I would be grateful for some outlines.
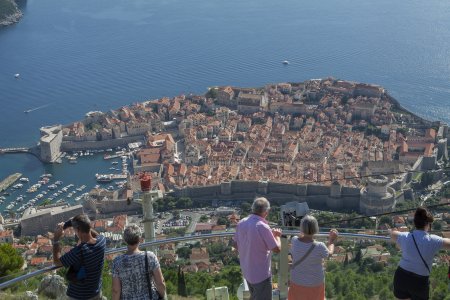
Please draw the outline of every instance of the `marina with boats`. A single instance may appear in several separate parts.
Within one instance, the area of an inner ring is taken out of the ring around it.
[[[48,171],[39,175],[16,173],[12,174],[0,182],[0,214],[13,220],[20,218],[23,213],[28,209],[33,207],[66,204],[73,205],[78,204],[89,195],[89,191],[94,188],[103,188],[109,190],[121,189],[126,185],[128,170],[128,161],[133,153],[121,148],[116,149],[81,151],[66,153],[61,158],[61,164],[73,164],[72,160],[81,165],[74,165],[70,167],[62,166],[67,171],[80,169],[85,170],[87,166],[94,176],[93,177],[79,176],[67,176],[68,171],[65,176],[61,177],[61,173],[57,172],[57,164],[44,170]]]

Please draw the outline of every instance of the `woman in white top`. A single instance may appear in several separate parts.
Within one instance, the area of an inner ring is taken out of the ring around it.
[[[334,243],[338,235],[337,230],[330,230],[327,246],[322,242],[315,242],[313,236],[319,232],[319,228],[317,220],[312,216],[307,215],[301,220],[299,236],[292,239],[290,253],[292,257],[291,276],[288,296],[288,300],[325,300],[325,291],[323,261],[334,252]]]
[[[390,231],[391,239],[396,242],[402,251],[402,257],[394,276],[394,295],[399,299],[403,299],[424,300],[429,299],[429,276],[431,269],[434,256],[442,248],[450,251],[450,239],[437,236],[428,233],[434,220],[433,215],[424,208],[420,207],[416,210],[414,217],[414,224],[416,229],[411,232],[406,232]]]

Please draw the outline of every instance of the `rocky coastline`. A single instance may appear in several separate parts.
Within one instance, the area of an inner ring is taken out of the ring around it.
[[[9,4],[7,2],[9,2],[12,6],[12,13],[7,14],[2,16],[0,14],[0,27],[7,26],[11,25],[18,22],[21,18],[23,14],[19,9],[16,3],[12,0],[0,0],[0,2],[4,2],[6,3],[0,3],[1,4],[5,5]]]

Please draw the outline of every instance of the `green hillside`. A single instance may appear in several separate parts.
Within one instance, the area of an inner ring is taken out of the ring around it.
[[[0,21],[4,19],[6,17],[18,12],[18,9],[16,5],[11,1],[13,0],[0,0]]]

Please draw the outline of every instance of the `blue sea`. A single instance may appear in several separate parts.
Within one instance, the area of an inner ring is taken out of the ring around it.
[[[450,121],[450,2],[437,0],[423,1],[360,0],[322,1],[291,0],[279,1],[257,0],[156,0],[152,1],[98,0],[20,0],[24,16],[18,24],[0,29],[0,147],[34,145],[39,137],[39,126],[69,123],[83,118],[85,113],[92,110],[108,110],[139,101],[187,93],[204,93],[208,87],[217,85],[260,86],[270,82],[299,81],[327,76],[382,85],[407,108],[428,119]],[[78,165],[44,165],[31,155],[0,155],[0,179],[14,172],[21,172],[35,183],[40,174],[49,172],[65,183],[95,185],[94,174],[107,171],[111,165],[99,156],[79,159]],[[282,65],[282,60],[290,60],[290,65]],[[23,111],[38,108],[27,115]],[[13,77],[17,73],[21,74],[19,80]]]

